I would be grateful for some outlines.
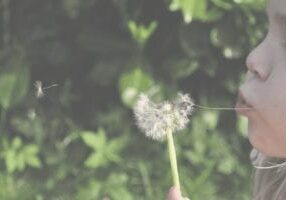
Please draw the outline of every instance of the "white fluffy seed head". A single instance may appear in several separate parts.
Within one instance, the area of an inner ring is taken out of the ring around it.
[[[163,140],[165,137],[167,128],[170,128],[173,132],[184,129],[189,121],[189,117],[192,113],[194,105],[192,100],[189,95],[185,94],[179,93],[175,101],[171,103],[167,101],[162,103],[157,104],[153,102],[145,95],[141,94],[137,102],[134,107],[134,112],[136,120],[138,126],[146,135],[146,136],[155,140]]]

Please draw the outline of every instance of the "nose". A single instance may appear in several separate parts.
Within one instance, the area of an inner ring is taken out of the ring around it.
[[[246,65],[248,70],[256,77],[260,80],[262,81],[266,81],[271,73],[271,46],[267,43],[267,39],[264,40],[264,41],[259,44],[256,48],[251,51],[246,60]]]

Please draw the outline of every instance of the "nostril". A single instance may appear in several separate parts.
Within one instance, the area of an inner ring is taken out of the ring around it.
[[[269,73],[265,72],[266,71],[262,71],[258,74],[260,75],[260,78],[262,81],[266,81],[268,79]]]
[[[256,77],[260,80],[262,81],[266,81],[268,78],[268,73],[264,71],[263,72],[263,68],[258,69],[260,70],[254,69],[250,69],[249,71]]]
[[[255,62],[252,55],[250,54],[247,59],[246,62],[247,67],[249,71],[250,71],[253,76],[261,80],[262,81],[266,81],[268,77],[269,72],[268,74],[267,70],[268,71],[266,66],[259,62]]]

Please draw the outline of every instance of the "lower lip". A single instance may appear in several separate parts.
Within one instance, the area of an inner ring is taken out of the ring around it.
[[[238,114],[246,116],[249,116],[251,112],[255,111],[254,110],[253,108],[247,105],[239,103],[237,103],[235,107],[235,110]]]

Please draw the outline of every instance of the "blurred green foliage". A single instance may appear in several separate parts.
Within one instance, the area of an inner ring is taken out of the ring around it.
[[[21,1],[1,0],[0,13],[0,189],[0,200],[68,200],[72,199],[79,200],[153,200],[163,199],[172,182],[167,152],[165,143],[150,141],[136,128],[131,108],[141,92],[145,92],[157,101],[174,97],[178,91],[190,93],[198,104],[209,106],[234,106],[237,89],[243,80],[246,54],[264,37],[266,29],[265,0],[121,0],[68,0],[48,1],[26,0]],[[179,169],[183,193],[193,200],[246,200],[250,199],[250,180],[251,168],[248,155],[251,148],[245,134],[246,122],[231,112],[197,110],[193,115],[188,128],[176,136]],[[36,99],[33,83],[37,80],[42,80],[44,88],[56,83],[60,86],[44,90],[45,97]]]

